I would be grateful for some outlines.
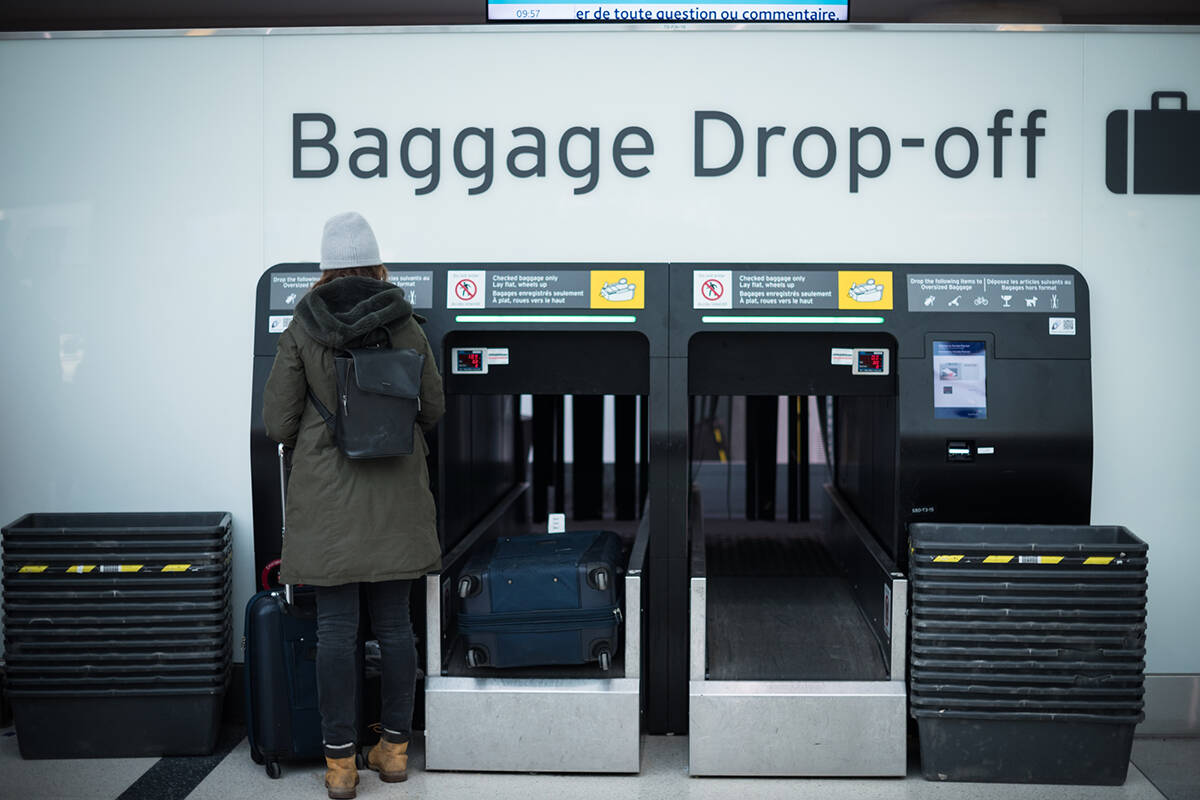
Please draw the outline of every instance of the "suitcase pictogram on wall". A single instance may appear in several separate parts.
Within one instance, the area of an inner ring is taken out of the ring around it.
[[[1129,110],[1114,110],[1108,115],[1106,125],[1106,185],[1113,193],[1124,194],[1130,191],[1129,175],[1132,170],[1132,194],[1200,194],[1200,111],[1188,110],[1186,93],[1179,91],[1159,91],[1152,94],[1151,109],[1133,110],[1131,154]],[[1162,100],[1179,100],[1179,108],[1163,107]]]

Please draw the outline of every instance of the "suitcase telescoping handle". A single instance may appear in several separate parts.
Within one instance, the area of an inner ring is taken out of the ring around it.
[[[1152,94],[1152,110],[1156,111],[1160,110],[1160,106],[1161,100],[1170,98],[1179,100],[1180,104],[1179,111],[1187,111],[1187,96],[1185,92],[1179,91],[1157,91]]]
[[[280,442],[278,449],[280,474],[281,502],[281,543],[286,534],[286,496],[292,449]],[[284,584],[284,593],[285,601],[290,606],[293,602],[293,590],[291,584]]]

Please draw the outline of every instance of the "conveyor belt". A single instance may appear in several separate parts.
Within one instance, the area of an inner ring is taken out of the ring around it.
[[[824,523],[751,522],[705,519],[704,524],[704,537],[706,544],[705,562],[708,576],[746,576],[750,577],[773,576],[828,576],[837,574],[837,567],[816,536],[816,526]]]
[[[705,520],[707,583],[707,668],[709,680],[888,680],[888,671],[880,647],[856,602],[850,586],[815,535],[814,523],[799,524]]]

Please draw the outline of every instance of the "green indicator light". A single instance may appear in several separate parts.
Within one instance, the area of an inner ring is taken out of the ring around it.
[[[636,323],[638,317],[631,315],[515,315],[456,315],[455,321],[459,323],[488,323],[492,324],[515,323],[538,323],[601,324],[631,324]]]
[[[709,324],[772,324],[785,325],[808,324],[883,324],[886,320],[882,317],[846,317],[824,316],[734,316],[701,316],[701,322]]]

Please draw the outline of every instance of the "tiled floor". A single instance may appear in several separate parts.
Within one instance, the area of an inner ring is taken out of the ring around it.
[[[100,800],[117,797],[160,760],[156,758],[43,760],[23,760],[19,754],[18,743],[12,728],[0,732],[0,798],[16,800],[27,798],[53,798],[57,800]]]
[[[424,773],[422,740],[414,741],[411,778],[404,784],[383,784],[374,773],[362,771],[359,798],[425,798],[443,800],[520,800],[591,798],[654,800],[748,800],[807,797],[834,800],[924,800],[1119,800],[1197,800],[1200,796],[1200,739],[1178,740],[1140,739],[1134,746],[1134,764],[1142,764],[1159,789],[1137,767],[1131,766],[1125,786],[1093,787],[925,782],[914,759],[907,779],[692,779],[687,776],[687,737],[644,736],[640,776]],[[244,739],[198,784],[184,776],[189,770],[185,760],[129,759],[22,761],[11,729],[0,732],[0,798],[40,798],[101,800],[108,798],[171,800],[200,800],[325,798],[320,763],[286,765],[281,780],[270,780],[251,759]],[[158,763],[149,780],[139,779]],[[173,772],[182,779],[172,784]]]
[[[1139,768],[1169,800],[1200,800],[1200,738],[1172,739],[1149,738],[1135,740],[1132,752],[1132,760]]]

